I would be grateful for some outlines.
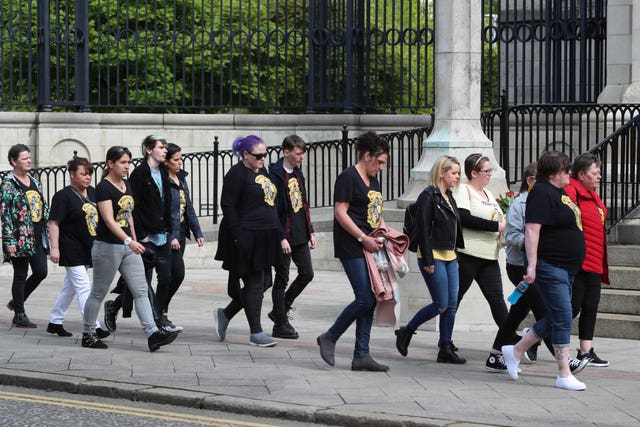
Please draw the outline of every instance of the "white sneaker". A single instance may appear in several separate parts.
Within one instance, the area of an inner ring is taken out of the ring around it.
[[[570,390],[575,391],[582,391],[586,389],[586,385],[577,379],[573,375],[569,375],[569,376],[565,378],[557,377],[556,382],[556,387],[562,389]]]
[[[515,357],[514,350],[514,345],[507,345],[502,347],[503,358],[507,368],[507,372],[513,380],[517,380],[519,376],[518,377],[519,367],[519,360]]]

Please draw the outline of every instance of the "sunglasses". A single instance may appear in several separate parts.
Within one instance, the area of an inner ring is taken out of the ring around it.
[[[257,160],[262,160],[268,155],[265,151],[265,153],[258,153],[256,154],[249,151],[245,151],[252,156]]]

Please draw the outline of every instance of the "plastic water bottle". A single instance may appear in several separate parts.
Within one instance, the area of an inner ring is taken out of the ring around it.
[[[519,299],[527,290],[529,286],[528,284],[523,281],[521,281],[515,288],[513,292],[508,298],[508,300],[511,305],[515,305]]]

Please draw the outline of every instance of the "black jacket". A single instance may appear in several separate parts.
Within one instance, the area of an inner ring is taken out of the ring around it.
[[[464,247],[461,223],[457,212],[457,206],[450,190],[446,190],[451,207],[446,201],[438,187],[429,186],[419,196],[416,202],[416,224],[418,232],[418,246],[425,266],[434,265],[432,249],[453,250]]]
[[[275,202],[280,223],[280,234],[281,240],[289,237],[291,204],[288,195],[288,190],[285,185],[287,177],[287,173],[283,166],[283,157],[276,162],[269,165],[269,177],[276,186],[278,191]],[[307,240],[311,239],[311,235],[314,231],[311,222],[309,205],[307,199],[305,178],[300,167],[295,167],[292,174],[297,178],[300,185],[300,190],[302,194],[303,207],[307,222]]]
[[[135,226],[136,236],[138,240],[142,240],[149,234],[159,234],[165,232],[170,234],[172,230],[171,219],[171,199],[170,182],[165,165],[160,164],[160,168],[164,197],[164,203],[162,203],[160,191],[153,179],[151,175],[151,171],[147,161],[143,161],[134,169],[129,178],[131,184],[135,205],[133,213]]]

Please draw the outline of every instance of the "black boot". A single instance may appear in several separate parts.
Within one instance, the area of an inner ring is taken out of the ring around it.
[[[446,343],[444,342],[438,345],[441,347],[437,357],[437,362],[440,363],[465,364],[467,359],[460,358],[452,348],[451,342]]]
[[[16,312],[13,318],[12,322],[12,326],[18,328],[35,328],[38,326],[37,325],[30,321],[28,317],[25,312],[19,313]]]
[[[299,335],[289,321],[288,313],[282,314],[278,313],[275,311],[271,311],[267,316],[274,322],[274,326],[272,332],[272,336],[285,339],[297,339]]]
[[[410,329],[407,327],[401,327],[395,331],[396,339],[396,347],[399,352],[402,356],[406,357],[408,353],[408,347],[410,343],[412,337],[415,333],[415,331]]]

